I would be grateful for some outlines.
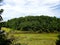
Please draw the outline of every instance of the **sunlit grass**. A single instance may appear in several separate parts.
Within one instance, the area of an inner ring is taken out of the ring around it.
[[[10,32],[11,30],[11,29],[3,27],[0,29],[3,30],[6,32]]]
[[[23,45],[55,45],[55,43],[58,38],[57,39],[58,34],[54,33],[47,33],[35,34],[21,34],[13,33],[14,31],[11,33],[9,34],[12,35],[16,38],[16,41],[15,42],[21,43]],[[13,29],[5,28],[3,26],[2,30],[5,30],[7,32],[11,32],[12,30]]]

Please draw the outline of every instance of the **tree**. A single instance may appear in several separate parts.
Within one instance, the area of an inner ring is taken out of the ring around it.
[[[7,39],[7,36],[4,31],[0,31],[0,45],[10,45],[12,43],[10,39]]]
[[[2,8],[0,11],[0,21],[4,20],[3,19],[1,15],[2,14],[4,10]]]
[[[15,30],[30,31],[39,32],[37,31],[42,32],[47,32],[45,33],[53,32],[51,33],[56,32],[60,32],[60,18],[53,17],[45,16],[28,16],[24,17],[16,18],[6,21],[8,22],[6,22],[2,24],[6,26],[5,27],[11,28]]]
[[[56,41],[56,45],[60,45],[60,36],[59,34],[58,37],[59,40]]]
[[[0,0],[0,4],[2,1],[4,0]]]
[[[11,41],[12,40],[7,39],[5,34],[7,34],[5,32],[1,30],[2,22],[0,22],[0,45],[10,45]],[[3,9],[1,9],[0,12],[0,21],[4,20],[3,19],[1,15],[3,11]]]
[[[3,11],[3,9],[1,9],[0,12],[0,29],[1,31],[2,22],[1,22],[3,19],[1,15]]]
[[[2,31],[1,28],[2,22],[0,22],[0,45],[10,45],[11,41],[12,40],[7,39],[6,32]],[[3,19],[1,15],[2,14],[4,10],[2,8],[0,11],[0,21],[4,20]],[[4,0],[0,0],[0,4],[2,1]]]
[[[2,4],[3,0],[0,0],[0,6],[2,6]]]
[[[1,29],[1,22],[3,19],[1,15],[2,14],[4,10],[2,9],[0,9],[0,31]],[[4,0],[0,0],[0,4],[2,1]]]

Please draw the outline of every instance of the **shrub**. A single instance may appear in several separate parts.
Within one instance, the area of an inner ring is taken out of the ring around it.
[[[58,40],[56,41],[56,45],[60,45],[60,35],[58,35]]]

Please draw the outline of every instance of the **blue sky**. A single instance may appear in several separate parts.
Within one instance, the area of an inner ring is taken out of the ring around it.
[[[35,15],[39,16],[42,15],[53,16],[60,17],[60,0],[5,0],[0,4],[3,4],[3,6],[0,6],[0,10],[2,7],[4,10],[3,14],[2,15],[3,19],[6,20],[14,18],[22,17],[23,16],[32,16],[30,15],[37,16]]]

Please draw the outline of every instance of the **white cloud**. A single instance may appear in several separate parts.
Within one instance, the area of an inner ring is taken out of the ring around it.
[[[56,5],[60,4],[60,0],[4,0],[4,5],[0,7],[1,8],[5,9],[4,13],[2,14],[7,16],[2,16],[4,17],[8,17],[6,18],[10,17],[10,19],[16,17],[30,15],[44,15],[55,16],[55,14],[53,8],[50,8]]]

